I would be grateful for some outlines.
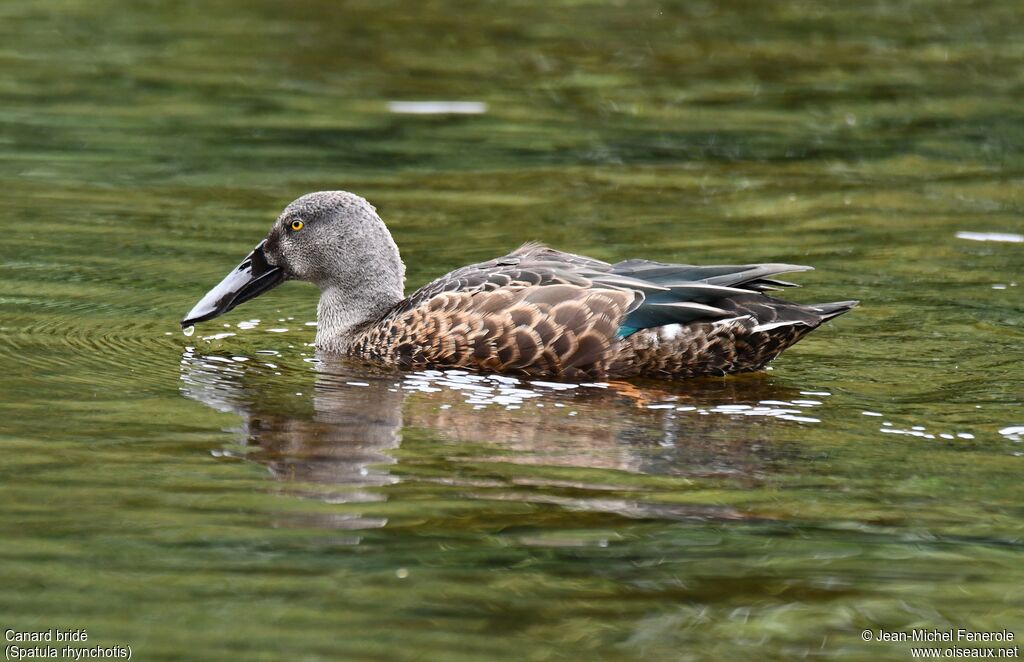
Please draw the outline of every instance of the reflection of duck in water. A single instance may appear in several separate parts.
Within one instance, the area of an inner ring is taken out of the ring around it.
[[[215,317],[291,278],[312,282],[321,289],[316,344],[322,350],[364,358],[405,368],[461,367],[522,374],[569,377],[686,377],[756,371],[821,324],[852,309],[854,301],[809,305],[794,304],[767,296],[764,292],[791,285],[774,276],[811,267],[782,264],[707,266],[668,264],[635,259],[612,264],[531,244],[501,258],[457,269],[404,298],[404,265],[391,235],[373,207],[363,198],[341,191],[309,193],[290,204],[253,252],[190,311],[181,324],[187,326]]]
[[[316,494],[334,502],[365,502],[385,499],[389,488],[410,470],[393,471],[404,429],[463,443],[456,450],[443,444],[430,444],[442,457],[431,456],[431,462],[451,463],[440,477],[418,478],[489,491],[486,498],[510,498],[616,512],[629,516],[738,518],[744,515],[723,506],[659,505],[607,496],[611,487],[564,473],[565,468],[687,478],[729,478],[755,485],[778,464],[792,460],[796,450],[783,442],[769,442],[765,416],[787,416],[777,405],[756,405],[758,399],[779,400],[787,391],[769,385],[764,378],[690,382],[685,393],[653,388],[622,393],[612,386],[532,383],[504,376],[446,372],[424,372],[405,375],[373,371],[344,360],[326,358],[319,364],[313,395],[308,399],[287,398],[295,386],[282,383],[253,363],[234,363],[188,351],[183,358],[184,395],[217,409],[242,416],[242,443],[252,448],[244,456],[266,466],[281,480],[333,486],[329,491]],[[472,473],[477,466],[543,466],[569,478],[555,479],[524,470]],[[557,495],[545,488],[596,492],[595,498]],[[752,402],[747,411],[763,416],[744,416],[736,402]],[[622,478],[622,473],[598,474],[613,482]],[[345,526],[367,526],[359,517]]]

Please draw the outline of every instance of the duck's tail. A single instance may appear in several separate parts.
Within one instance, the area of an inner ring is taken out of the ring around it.
[[[821,311],[821,324],[845,313],[858,306],[860,302],[856,300],[843,301],[812,305],[811,307]]]
[[[813,305],[800,305],[758,295],[759,301],[736,307],[748,311],[754,308],[760,309],[760,317],[751,312],[710,322],[665,325],[641,330],[623,339],[619,358],[610,372],[622,376],[677,377],[718,376],[759,370],[823,323],[848,311],[857,305],[856,300]],[[771,315],[763,314],[770,309]]]
[[[697,267],[690,265],[672,265],[635,260],[614,265],[613,275],[645,283],[648,287],[634,287],[642,292],[621,323],[618,335],[622,340],[622,355],[617,367],[620,374],[686,377],[704,375],[720,375],[758,370],[820,325],[852,309],[859,303],[851,300],[808,305],[793,303],[769,296],[765,292],[794,286],[774,277],[778,274],[811,269],[800,265],[773,264]]]

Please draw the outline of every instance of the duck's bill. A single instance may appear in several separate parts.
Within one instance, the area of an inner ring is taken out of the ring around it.
[[[260,242],[254,250],[231,272],[196,304],[180,323],[183,328],[218,317],[239,305],[268,291],[285,280],[285,272],[279,267],[268,264],[264,250],[264,242]]]

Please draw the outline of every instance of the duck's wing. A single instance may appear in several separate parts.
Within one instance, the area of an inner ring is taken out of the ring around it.
[[[627,260],[612,264],[584,256],[559,251],[537,244],[528,244],[506,256],[460,268],[426,285],[398,304],[390,314],[400,314],[419,307],[440,294],[460,292],[483,297],[497,291],[554,285],[567,285],[586,290],[611,290],[627,292],[632,295],[618,335],[625,336],[638,330],[657,326],[719,320],[739,316],[751,316],[760,323],[776,323],[788,320],[816,325],[825,320],[814,315],[828,312],[775,299],[762,293],[796,285],[773,277],[780,274],[813,270],[810,266],[779,263],[707,266],[665,263],[640,259]]]
[[[586,288],[593,286],[591,275],[610,272],[612,267],[607,263],[585,257],[553,250],[538,244],[528,244],[505,256],[459,268],[425,285],[397,305],[395,312],[413,309],[441,294],[458,292],[483,295],[504,288],[519,288],[552,285],[571,285]]]
[[[620,336],[627,336],[639,330],[672,324],[722,320],[748,316],[760,323],[808,322],[816,326],[825,320],[814,317],[815,310],[766,296],[764,292],[797,285],[773,277],[780,274],[814,270],[811,266],[777,263],[705,266],[684,264],[671,264],[633,258],[610,266],[613,273],[660,287],[659,291],[649,292],[624,321]]]

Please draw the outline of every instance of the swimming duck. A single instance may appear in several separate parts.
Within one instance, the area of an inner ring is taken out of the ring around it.
[[[457,269],[404,296],[405,269],[396,243],[374,207],[363,198],[345,191],[324,191],[303,195],[285,208],[267,235],[241,263],[195,305],[180,323],[185,328],[221,315],[289,279],[311,282],[321,290],[315,346],[322,350],[406,368],[454,367],[537,376],[575,378],[646,377],[677,378],[745,372],[758,370],[819,325],[852,309],[856,300],[802,306],[764,294],[794,284],[775,278],[779,274],[809,270],[813,267],[785,264],[699,266],[630,259],[612,264],[530,243],[503,257]]]

